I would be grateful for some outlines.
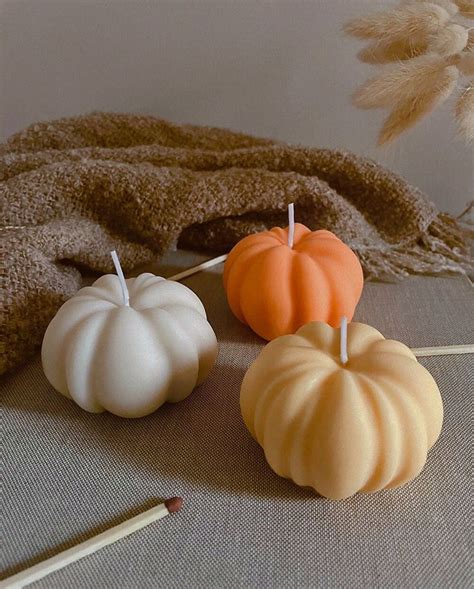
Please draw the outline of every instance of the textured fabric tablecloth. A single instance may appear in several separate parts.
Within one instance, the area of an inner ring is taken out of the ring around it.
[[[402,489],[357,496],[339,503],[327,500],[276,476],[265,463],[262,451],[247,432],[239,415],[239,388],[245,371],[264,343],[230,314],[221,283],[220,266],[183,281],[202,298],[219,341],[219,359],[209,379],[184,402],[165,406],[149,417],[128,421],[108,414],[90,415],[54,391],[43,376],[39,358],[3,380],[3,420],[2,566],[3,576],[17,572],[150,506],[157,499],[179,494],[185,498],[184,510],[36,583],[35,587],[82,588],[115,587],[468,587],[472,582],[470,551],[472,416],[474,366],[473,355],[421,358],[421,363],[430,370],[440,387],[445,406],[445,420],[441,437],[430,453],[423,474]],[[372,324],[388,337],[398,339],[413,347],[474,342],[474,292],[466,279],[416,277],[397,284],[367,283],[355,319]],[[181,252],[169,255],[161,265],[150,269],[165,276],[201,261],[204,257]]]

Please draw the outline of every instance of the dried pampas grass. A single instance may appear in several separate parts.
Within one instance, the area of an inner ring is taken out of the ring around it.
[[[447,99],[451,94],[455,88],[458,77],[458,69],[452,66],[441,69],[436,78],[432,78],[430,87],[425,89],[421,86],[418,94],[412,94],[403,99],[399,100],[390,114],[384,123],[379,135],[378,144],[382,145],[393,140],[403,132],[411,127],[420,119]]]
[[[450,20],[450,14],[442,7],[429,2],[415,2],[384,12],[380,12],[355,19],[345,24],[345,31],[351,35],[363,39],[383,39],[388,42],[411,37],[423,36],[437,31]]]
[[[353,100],[356,106],[363,109],[390,107],[398,104],[415,100],[424,95],[432,94],[436,95],[440,90],[446,88],[447,80],[453,78],[453,70],[456,74],[455,79],[457,79],[457,68],[449,66],[449,60],[441,59],[437,56],[421,56],[399,65],[389,67],[381,74],[365,83],[353,96]]]
[[[397,40],[388,42],[384,41],[377,41],[362,49],[358,54],[359,60],[365,63],[374,64],[384,64],[399,61],[403,61],[421,55],[427,50],[428,44],[428,40],[397,39]]]
[[[405,0],[399,7],[352,20],[344,27],[347,33],[361,39],[371,40],[370,44],[359,52],[358,57],[363,62],[383,66],[381,73],[366,82],[353,95],[353,103],[360,108],[389,108],[390,112],[379,135],[379,144],[388,143],[410,128],[454,93],[459,76],[473,76],[474,58],[471,49],[474,44],[474,31],[454,19],[474,15],[474,0]],[[467,89],[458,100],[456,115],[462,134],[467,138],[472,131],[473,100]]]
[[[405,0],[402,4],[406,4],[418,2],[428,2],[439,6],[446,10],[451,17],[459,12],[459,8],[456,3],[450,0]]]
[[[456,118],[460,132],[467,141],[474,141],[474,86],[470,85],[464,89],[457,101],[455,110]]]
[[[466,76],[471,77],[469,76],[474,76],[474,52],[470,52],[462,55],[461,59],[459,60],[458,67],[461,72]]]
[[[470,29],[468,33],[468,40],[466,48],[467,51],[474,51],[474,29]]]
[[[474,19],[474,1],[472,0],[455,0],[455,3],[458,7],[460,13],[467,18],[472,19]]]
[[[429,50],[439,55],[447,56],[459,53],[467,46],[468,40],[468,30],[463,26],[456,24],[449,24],[434,35],[432,35],[428,44]]]

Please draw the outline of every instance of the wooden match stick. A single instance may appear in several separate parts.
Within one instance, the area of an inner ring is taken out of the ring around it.
[[[178,512],[182,508],[183,501],[181,497],[174,497],[132,518],[54,556],[8,578],[0,582],[0,589],[18,589],[30,584],[86,556],[94,553],[102,548],[115,542],[152,523],[172,513]]]
[[[225,254],[206,261],[196,266],[183,271],[175,275],[168,277],[168,280],[173,280],[178,281],[182,279],[209,268],[224,262],[227,258],[229,254]]]
[[[436,346],[432,347],[417,348],[413,348],[412,351],[416,357],[423,357],[443,355],[474,354],[474,344],[466,344],[464,345]]]

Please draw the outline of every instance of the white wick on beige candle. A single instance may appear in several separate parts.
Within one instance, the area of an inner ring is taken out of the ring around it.
[[[347,363],[348,359],[347,348],[347,327],[348,323],[347,321],[347,317],[343,316],[341,320],[340,333],[340,358],[343,365]]]
[[[295,204],[291,203],[288,206],[288,217],[289,221],[288,234],[288,246],[293,249],[294,239],[294,231],[295,227],[294,218],[294,205]]]
[[[120,284],[122,292],[123,300],[123,304],[126,306],[130,306],[129,301],[129,294],[124,275],[121,266],[118,256],[115,250],[110,252],[112,257],[116,272],[119,279]]]

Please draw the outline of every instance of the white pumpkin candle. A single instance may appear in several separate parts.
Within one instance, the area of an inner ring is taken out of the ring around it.
[[[166,401],[177,402],[185,398],[207,377],[217,357],[217,342],[200,299],[187,286],[147,273],[125,281],[114,275],[101,276],[92,286],[83,288],[62,306],[47,328],[42,345],[42,362],[45,375],[54,388],[86,410],[92,412],[108,411],[122,417],[140,417],[153,412]]]
[[[346,498],[359,491],[369,493],[402,485],[418,475],[425,463],[428,451],[439,437],[443,418],[443,405],[436,382],[425,368],[419,364],[409,348],[397,341],[387,340],[374,328],[360,323],[341,323],[347,331],[347,342],[341,337],[341,331],[321,322],[312,322],[299,329],[296,334],[279,337],[267,345],[246,373],[241,389],[240,403],[244,421],[251,434],[263,448],[267,461],[276,473],[292,480],[299,485],[312,487],[321,495],[334,499]]]

